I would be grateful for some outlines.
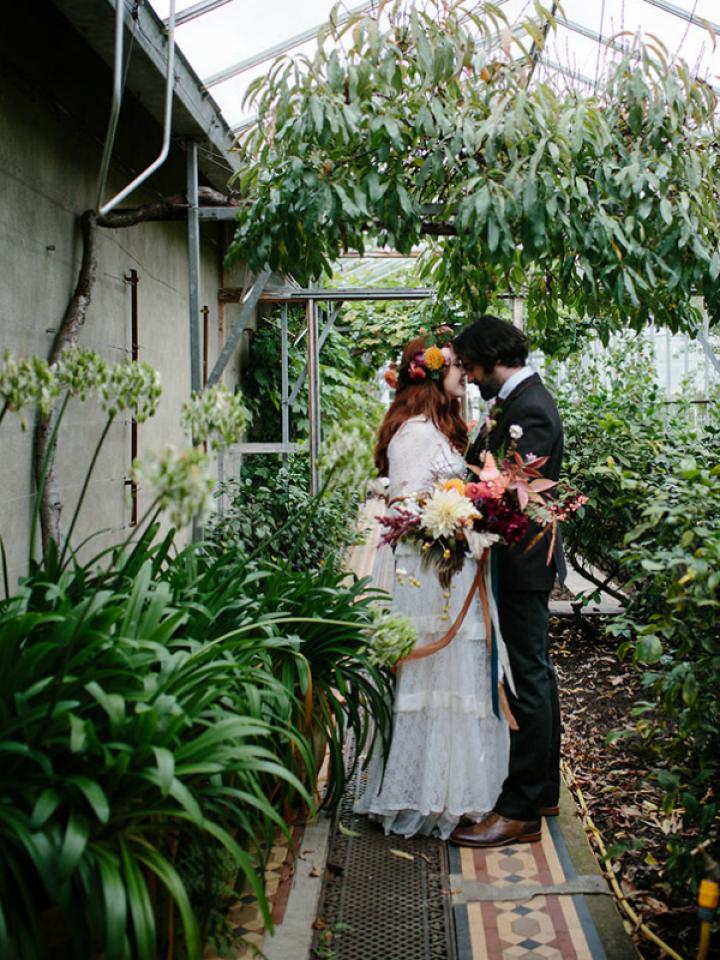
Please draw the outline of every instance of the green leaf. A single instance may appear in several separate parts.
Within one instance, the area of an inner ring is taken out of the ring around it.
[[[110,806],[106,794],[100,785],[96,782],[88,778],[80,776],[73,775],[66,778],[67,783],[71,784],[78,788],[84,796],[100,823],[107,823],[110,816]]]
[[[125,718],[125,699],[119,694],[107,694],[96,681],[92,681],[85,685],[85,689],[90,693],[108,715],[110,722],[111,729],[115,732],[119,729]]]
[[[660,212],[663,220],[668,225],[672,222],[673,216],[673,210],[672,205],[667,198],[662,198],[660,205]]]
[[[70,728],[70,750],[74,753],[79,753],[84,751],[87,745],[87,733],[86,722],[73,713],[69,714]]]
[[[649,664],[657,662],[661,657],[663,653],[663,647],[661,642],[657,636],[652,634],[641,637],[636,644],[636,658],[639,662]]]
[[[175,774],[175,759],[171,751],[163,747],[153,746],[152,750],[155,756],[157,764],[159,776],[159,784],[162,796],[167,796],[170,791]]]
[[[127,952],[127,900],[126,891],[117,857],[103,850],[95,849],[95,855],[102,888],[105,907],[105,929],[106,933],[105,950],[107,960],[126,960]]]
[[[200,960],[203,945],[200,936],[200,932],[190,902],[187,891],[179,875],[169,860],[159,854],[157,850],[147,844],[143,844],[136,854],[138,860],[146,865],[162,882],[172,897],[178,908],[182,922],[185,944],[189,960]]]
[[[65,830],[58,864],[61,880],[67,880],[77,867],[85,851],[89,837],[89,826],[86,820],[71,813]]]
[[[694,706],[697,701],[699,692],[698,684],[694,673],[689,672],[684,679],[682,690],[682,698],[686,705],[691,707]]]
[[[122,868],[125,879],[136,947],[138,960],[157,960],[156,945],[156,936],[154,914],[145,879],[127,842],[124,837],[120,835],[119,840]]]
[[[62,800],[61,794],[53,788],[46,788],[41,793],[36,802],[32,812],[30,825],[32,830],[39,830],[48,821],[60,804]]]

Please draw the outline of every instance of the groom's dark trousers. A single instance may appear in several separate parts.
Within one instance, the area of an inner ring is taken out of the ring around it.
[[[564,581],[566,569],[559,535],[548,566],[547,555],[550,539],[547,533],[532,550],[525,552],[525,548],[538,531],[532,528],[524,541],[512,547],[497,547],[499,591],[498,603],[501,631],[507,646],[517,694],[507,689],[510,706],[519,726],[519,731],[511,731],[509,771],[494,809],[507,818],[529,821],[538,819],[540,808],[557,804],[559,795],[560,713],[556,675],[548,653],[549,596],[557,574]],[[509,427],[517,424],[524,431],[516,447],[522,455],[548,456],[548,460],[541,472],[550,479],[558,479],[562,462],[563,436],[561,421],[553,399],[536,373],[520,383],[508,397],[496,404],[493,427],[479,437],[468,455],[469,463],[480,463],[485,448],[496,454],[500,448],[507,450],[510,443]]]

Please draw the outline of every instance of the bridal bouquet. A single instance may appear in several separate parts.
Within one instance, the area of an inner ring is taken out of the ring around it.
[[[418,543],[425,566],[435,566],[441,585],[447,589],[453,575],[461,570],[468,555],[480,559],[494,543],[517,544],[526,537],[531,519],[540,526],[539,531],[525,549],[532,549],[549,527],[551,536],[548,552],[548,564],[552,556],[558,522],[587,502],[587,497],[560,483],[543,477],[541,471],[548,458],[530,456],[524,459],[515,448],[515,441],[522,435],[520,427],[511,427],[512,442],[508,450],[498,461],[488,452],[481,467],[469,467],[475,478],[468,482],[455,478],[437,482],[429,492],[411,494],[393,502],[393,514],[379,518],[385,530],[380,542],[392,545],[402,542]]]

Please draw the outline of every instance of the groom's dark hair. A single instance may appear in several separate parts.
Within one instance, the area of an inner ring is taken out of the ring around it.
[[[483,315],[462,330],[453,343],[454,350],[462,361],[481,366],[489,374],[498,362],[509,368],[525,366],[528,354],[528,340],[524,333],[511,323],[492,315]]]

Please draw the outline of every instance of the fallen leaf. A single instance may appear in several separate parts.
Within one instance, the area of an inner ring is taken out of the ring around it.
[[[319,877],[321,876],[321,872],[316,865],[309,872],[308,876],[314,878]]]
[[[344,826],[342,823],[338,823],[338,829],[342,835],[351,838],[358,838],[362,835],[360,833],[349,828]]]
[[[322,930],[326,929],[329,925],[327,921],[326,921],[321,918],[316,918],[311,925],[312,929],[318,930]]]
[[[414,855],[401,850],[394,849],[390,848],[389,853],[399,858],[412,861],[415,859]]]

